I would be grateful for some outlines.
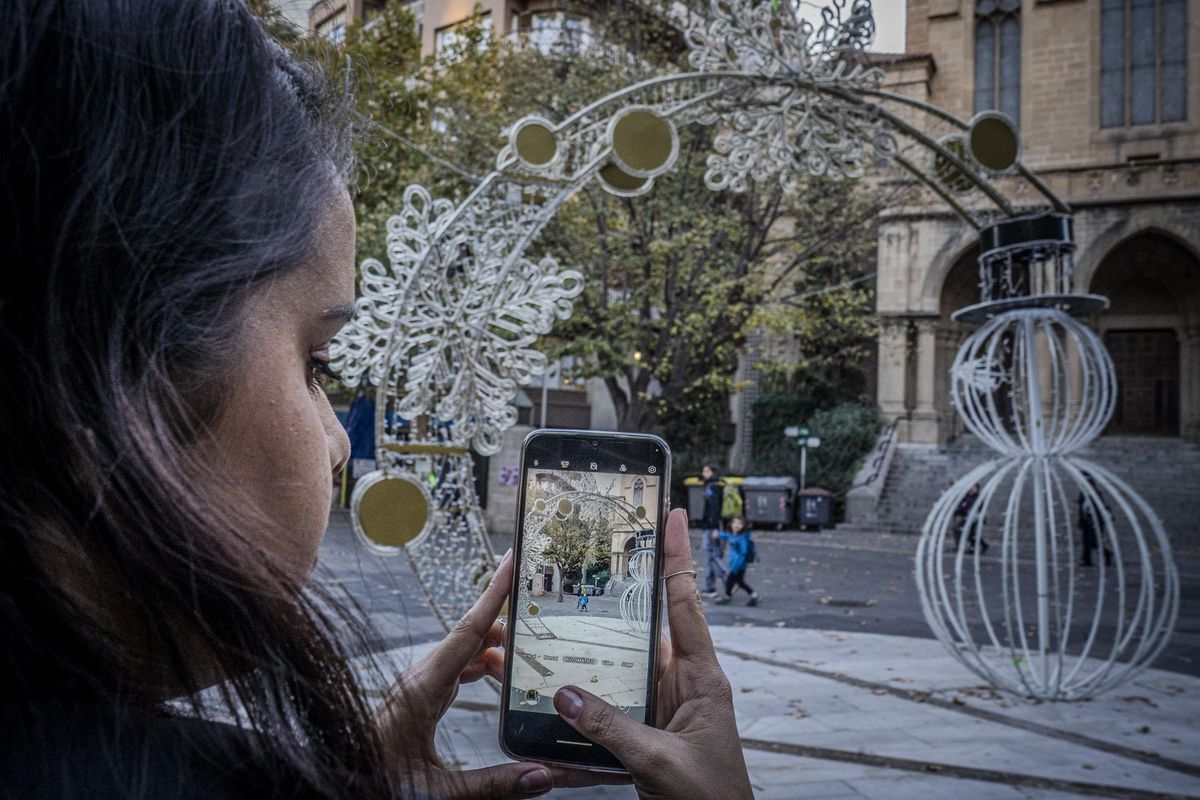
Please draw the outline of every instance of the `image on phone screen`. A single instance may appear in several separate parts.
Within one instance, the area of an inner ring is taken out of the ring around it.
[[[513,711],[538,712],[558,716],[553,706],[554,693],[564,685],[577,685],[601,697],[637,721],[645,722],[654,602],[654,558],[659,506],[662,502],[660,477],[650,473],[582,471],[530,468],[525,474],[519,582],[516,606],[511,613],[514,647],[508,708]]]

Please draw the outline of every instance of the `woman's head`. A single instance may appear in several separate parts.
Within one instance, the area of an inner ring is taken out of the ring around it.
[[[11,373],[0,385],[0,429],[6,441],[0,473],[0,615],[8,646],[0,667],[0,690],[115,699],[194,690],[215,676],[234,677],[234,692],[257,725],[270,717],[294,719],[297,741],[306,738],[304,719],[361,714],[320,604],[298,593],[325,524],[332,476],[347,456],[345,440],[316,381],[329,344],[353,300],[353,214],[345,188],[351,165],[347,99],[265,36],[252,14],[238,0],[10,0],[0,6],[0,215],[0,261],[7,270],[0,292],[0,332]],[[319,778],[320,752],[310,770]]]
[[[718,478],[720,474],[719,469],[715,464],[706,464],[702,467],[701,474],[702,478],[707,481]]]

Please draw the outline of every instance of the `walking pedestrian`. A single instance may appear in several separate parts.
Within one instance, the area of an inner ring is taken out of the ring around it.
[[[701,476],[705,482],[704,491],[704,509],[702,517],[702,545],[705,564],[704,597],[713,598],[719,597],[718,582],[723,583],[728,576],[724,561],[724,546],[720,536],[722,525],[721,513],[723,504],[724,487],[720,479],[718,467],[707,463],[702,469]]]
[[[981,548],[981,554],[985,554],[990,546],[988,542],[982,538],[982,515],[971,516],[971,511],[980,493],[981,488],[979,483],[974,483],[960,502],[955,514],[958,525],[956,529],[956,545],[960,547],[962,538],[965,532],[968,538],[967,547],[967,553],[973,553],[977,545]]]
[[[1079,521],[1082,538],[1082,549],[1080,565],[1086,567],[1093,567],[1092,554],[1100,548],[1105,528],[1105,516],[1091,499],[1087,491],[1081,491],[1078,497]],[[1104,507],[1105,512],[1109,511],[1108,505],[1100,494],[1092,474],[1085,473],[1089,486]],[[1106,545],[1103,549],[1105,565],[1112,565],[1112,552]]]
[[[731,602],[734,587],[739,586],[749,594],[748,606],[759,606],[762,598],[745,580],[745,574],[748,566],[756,560],[756,544],[743,517],[735,516],[730,521],[730,531],[719,533],[720,538],[729,543],[729,556],[728,573],[725,579],[725,594],[717,600],[717,604],[725,605]]]
[[[965,515],[962,509],[962,502],[960,501],[955,507],[952,516],[952,527],[955,537],[955,550],[961,541],[962,533],[962,529],[965,523]],[[955,483],[954,479],[948,480],[948,491],[952,489]]]

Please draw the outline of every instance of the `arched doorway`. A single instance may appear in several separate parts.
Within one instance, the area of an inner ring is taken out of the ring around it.
[[[631,535],[625,542],[622,548],[618,553],[614,555],[614,562],[611,569],[613,579],[619,582],[628,577],[628,567],[630,555],[636,544],[635,537]]]
[[[939,313],[935,333],[936,352],[935,359],[935,405],[939,421],[939,441],[943,442],[954,439],[965,432],[965,428],[952,403],[950,389],[950,371],[959,346],[972,328],[952,320],[951,316],[957,310],[978,303],[980,299],[979,248],[974,246],[961,254],[947,272],[941,288],[938,307]]]
[[[1108,296],[1111,308],[1097,319],[1097,327],[1113,359],[1118,383],[1117,404],[1107,434],[1182,436],[1200,436],[1200,325],[1200,261],[1185,247],[1164,234],[1149,232],[1130,238],[1113,248],[1101,261],[1091,279],[1089,292]]]

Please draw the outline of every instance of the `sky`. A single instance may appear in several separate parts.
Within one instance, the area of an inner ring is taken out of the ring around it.
[[[898,53],[904,51],[904,38],[906,14],[906,0],[874,0],[873,5],[877,31],[875,42],[871,49],[880,52],[891,52]]]
[[[873,0],[872,4],[876,25],[876,40],[870,49],[877,52],[899,53],[904,51],[905,8],[907,0]],[[827,4],[818,0],[805,0],[805,5],[801,7],[805,17],[815,22],[820,19],[820,7]],[[847,0],[846,5],[847,9],[852,6],[854,0]]]

